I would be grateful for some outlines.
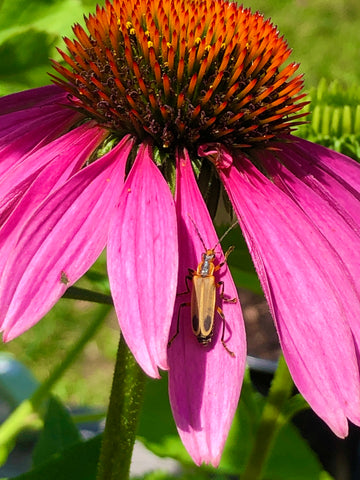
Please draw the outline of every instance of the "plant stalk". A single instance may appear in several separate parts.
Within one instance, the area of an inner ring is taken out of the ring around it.
[[[290,418],[283,414],[283,409],[287,401],[291,396],[293,391],[294,385],[283,356],[281,355],[267,399],[262,413],[253,445],[244,472],[241,476],[241,480],[262,480],[264,477],[266,464],[277,436],[281,428]]]
[[[138,365],[121,336],[117,356],[110,400],[100,456],[98,471],[97,480],[129,480],[130,466],[132,454],[138,422],[142,405],[146,376]]]

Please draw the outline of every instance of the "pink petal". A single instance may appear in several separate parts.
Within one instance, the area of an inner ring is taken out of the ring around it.
[[[9,166],[7,170],[0,178],[0,226],[4,222],[9,214],[13,212],[17,204],[23,197],[29,188],[32,190],[36,189],[36,195],[33,206],[28,200],[23,205],[29,211],[34,210],[34,205],[38,205],[41,199],[45,197],[53,188],[64,183],[67,178],[80,169],[85,162],[104,138],[107,133],[102,129],[86,123],[55,140],[29,155],[22,161]],[[39,175],[44,178],[37,180]]]
[[[133,166],[126,180],[117,210],[111,225],[108,244],[108,269],[110,285],[121,330],[128,345],[139,364],[149,376],[159,377],[158,368],[167,369],[167,345],[176,291],[178,261],[176,220],[174,202],[168,186],[158,168],[154,163],[149,145],[141,145]]]
[[[245,158],[238,158],[238,164],[227,171],[220,170],[221,177],[236,211],[276,323],[285,357],[296,385],[314,410],[332,429],[339,436],[346,436],[348,429],[346,417],[359,418],[360,403],[359,372],[352,334],[346,319],[353,314],[358,319],[360,303],[344,265],[327,241],[299,207],[265,177]]]
[[[226,320],[225,340],[229,349],[235,353],[236,357],[231,357],[220,341],[222,333],[223,324],[219,315],[215,313],[215,333],[211,343],[208,347],[200,345],[192,331],[190,309],[187,305],[180,308],[179,334],[173,341],[168,349],[169,363],[169,391],[172,409],[179,433],[185,446],[193,459],[198,465],[204,462],[217,466],[225,443],[238,402],[243,378],[246,356],[246,340],[240,304],[226,303],[217,294],[217,305],[223,309]],[[205,204],[197,186],[187,152],[178,153],[177,164],[176,204],[178,220],[179,242],[179,259],[178,294],[186,291],[185,277],[188,273],[188,268],[196,269],[204,249],[189,215],[196,225],[206,245],[212,248],[217,244],[218,239]],[[225,293],[228,298],[237,298],[237,292],[228,268],[224,265],[216,275],[216,281],[223,280]],[[175,308],[171,334],[175,334],[179,309],[181,303],[190,301],[190,295],[178,295]],[[217,262],[224,259],[221,247],[216,246]]]
[[[1,318],[5,341],[10,340],[21,334],[42,318],[62,295],[93,263],[105,247],[110,219],[119,197],[123,182],[126,161],[133,144],[129,137],[125,137],[112,151],[82,170],[49,196],[39,207],[25,225],[19,236],[19,240],[5,267],[1,280],[0,290]]]
[[[314,167],[311,174],[305,172],[309,171],[297,163],[292,152],[288,154],[284,153],[278,153],[281,161],[277,160],[276,155],[266,154],[261,156],[261,161],[277,186],[283,190],[303,211],[329,242],[342,261],[352,278],[356,291],[360,293],[360,256],[356,254],[360,241],[360,230],[358,226],[354,227],[354,219],[349,216],[350,212],[345,210],[339,203],[343,200],[345,188],[342,184],[338,184],[337,194],[333,197],[326,187],[320,188],[324,181],[324,175],[318,179],[314,177]],[[357,318],[350,314],[348,321],[354,334],[354,338],[360,352],[360,324]],[[347,205],[351,205],[354,212],[360,212],[360,200],[353,195],[350,186],[345,195]],[[337,183],[333,182],[333,191]],[[351,203],[348,199],[352,195]],[[284,163],[288,166],[290,170],[285,167]],[[315,163],[313,159],[312,165]]]
[[[24,225],[47,195],[60,186],[74,173],[79,170],[95,149],[104,136],[104,130],[97,128],[90,128],[86,124],[77,128],[31,155],[12,172],[6,177],[9,181],[7,187],[13,186],[7,194],[4,188],[5,181],[0,182],[0,208],[2,225],[0,231],[0,272],[2,272],[8,258],[17,242],[19,233]]]
[[[321,155],[317,157],[319,150],[319,146],[306,141],[307,150],[303,148],[302,140],[291,137],[294,141],[286,145],[286,148],[278,153],[289,169],[301,178],[311,189],[315,191],[337,210],[345,218],[348,223],[353,225],[353,229],[358,231],[360,222],[360,211],[359,207],[360,197],[360,183],[357,178],[360,178],[360,165],[353,160],[323,147],[320,148]],[[331,168],[333,163],[337,168]]]
[[[7,128],[2,129],[2,135],[0,141],[0,174],[6,173],[9,168],[19,161],[22,161],[24,157],[33,151],[50,142],[65,133],[79,118],[79,114],[69,109],[50,106],[52,107],[34,108],[27,111],[32,119],[25,119],[20,118],[18,113],[7,115],[0,117],[6,123]],[[14,117],[12,120],[15,125],[10,126],[10,116]]]
[[[54,101],[65,100],[68,94],[61,88],[55,85],[49,85],[47,86],[41,87],[28,90],[1,97],[0,98],[0,116],[6,114],[31,108],[35,106],[54,103]]]
[[[349,157],[317,144],[295,137],[289,137],[296,140],[296,145],[293,146],[296,150],[301,149],[303,153],[303,156],[311,156],[311,158],[316,158],[315,164],[319,166],[322,170],[338,177],[342,181],[346,182],[358,192],[360,192],[360,165]]]
[[[69,105],[67,100],[65,100],[66,104],[61,106],[56,100],[54,103],[32,107],[28,109],[14,112],[0,116],[0,126],[2,134],[1,139],[1,145],[5,144],[4,138],[8,140],[10,133],[15,139],[16,132],[20,129],[24,129],[24,133],[27,133],[26,126],[33,125],[36,129],[36,125],[43,121],[44,117],[50,117],[56,115],[63,114],[69,117],[80,116],[74,110],[64,106]]]
[[[53,92],[52,96],[41,98],[40,97],[36,103],[31,99],[23,104],[14,105],[13,111],[6,113],[3,110],[0,115],[0,129],[5,136],[15,128],[31,123],[35,120],[40,120],[44,115],[53,114],[63,111],[70,115],[76,114],[76,112],[72,107],[72,103],[68,100],[66,92],[56,92]],[[4,97],[0,100],[7,100],[13,95]],[[15,96],[19,95],[21,97],[23,94],[15,94]],[[29,105],[26,108],[25,105]]]
[[[0,173],[7,171],[8,166],[12,165],[33,149],[46,144],[64,133],[81,118],[81,114],[70,108],[71,104],[68,98],[68,94],[56,86],[47,86],[18,93],[0,98],[0,129],[2,133],[0,141]]]

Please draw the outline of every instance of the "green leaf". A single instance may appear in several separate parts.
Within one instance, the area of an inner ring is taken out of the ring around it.
[[[264,478],[274,480],[320,480],[331,479],[328,473],[324,471],[322,466],[317,457],[292,423],[287,423],[280,431],[275,443],[266,467]],[[224,451],[219,469],[233,475],[241,475],[243,471],[255,437],[256,430],[264,404],[266,399],[253,389],[248,374],[246,374],[239,404]],[[304,408],[304,404],[297,396],[290,398],[284,407],[284,411],[298,411]]]
[[[29,28],[33,28],[54,33],[67,35],[71,33],[71,24],[81,19],[83,13],[89,13],[84,10],[81,0],[18,0],[15,2],[11,0],[4,0],[1,10],[0,21],[0,42],[14,34],[22,33]],[[95,9],[95,2],[94,5],[93,10]]]
[[[72,36],[71,25],[77,21],[82,21],[82,13],[88,13],[80,0],[16,0],[4,0],[0,5],[0,95],[3,95],[28,88],[36,87],[50,83],[50,79],[47,73],[51,68],[49,58],[61,59],[55,47],[63,45],[61,36]]]
[[[173,475],[167,473],[163,471],[153,471],[155,472],[150,472],[146,474],[139,477],[132,477],[131,476],[132,480],[171,480],[174,478]],[[182,478],[180,477],[175,477],[179,480]]]
[[[305,109],[311,113],[307,118],[309,123],[301,126],[296,134],[311,141],[333,149],[360,161],[360,89],[358,83],[351,87],[346,88],[337,81],[327,82],[323,79],[319,83],[317,87],[310,90],[309,97],[312,104]]]
[[[85,442],[80,442],[68,448],[61,453],[57,455],[47,462],[27,473],[14,478],[14,480],[96,480],[97,466],[100,452],[101,442],[101,434]]]
[[[51,47],[56,37],[52,35],[32,29],[28,29],[25,35],[22,33],[15,34],[11,37],[5,40],[0,46],[0,93],[7,93],[13,89],[23,89],[27,87],[31,87],[35,80],[39,85],[50,82],[45,72],[50,70],[49,59],[51,55]],[[21,78],[21,84],[18,83]]]
[[[140,477],[130,477],[134,480],[174,480],[176,477],[176,480],[209,480],[209,475],[205,472],[201,472],[200,469],[197,469],[196,473],[187,472],[180,474],[176,474],[176,476],[170,474],[163,471],[158,471],[150,472]],[[228,478],[221,477],[215,476],[211,476],[211,480],[228,480]]]
[[[246,289],[251,291],[254,293],[261,295],[264,293],[261,287],[259,279],[256,273],[249,272],[241,270],[241,269],[231,265],[230,268],[233,279],[237,287]]]
[[[194,464],[185,449],[180,439],[173,419],[168,397],[167,377],[165,373],[161,381],[148,379],[145,389],[144,402],[139,424],[137,437],[147,448],[155,454],[161,457],[167,456],[176,459],[185,464],[192,465]]]
[[[314,453],[295,427],[291,424],[288,424],[280,431],[268,462],[266,469],[265,478],[269,478],[275,480],[287,480],[291,477],[291,480],[320,480],[324,472],[321,464]]]
[[[47,410],[44,421],[44,427],[33,453],[33,463],[35,467],[42,464],[52,456],[57,454],[66,448],[80,441],[81,437],[79,432],[66,408],[56,398],[51,397],[49,401]]]
[[[244,288],[258,294],[263,294],[262,289],[257,275],[246,243],[242,235],[239,227],[237,227],[228,233],[222,242],[222,247],[225,252],[232,244],[236,247],[228,258],[228,264],[232,274],[235,283],[237,287]],[[216,229],[219,237],[219,238],[223,235],[227,228],[225,225]]]
[[[301,394],[296,394],[288,400],[282,412],[284,416],[291,419],[292,418],[298,413],[302,411],[306,410],[310,408],[308,404]]]

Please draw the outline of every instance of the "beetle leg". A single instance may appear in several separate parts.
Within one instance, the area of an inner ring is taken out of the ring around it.
[[[179,331],[180,317],[180,313],[181,309],[185,306],[190,306],[190,302],[186,302],[179,305],[177,321],[177,328],[176,332],[168,342],[167,347],[169,348],[171,344],[178,335],[180,330]],[[187,293],[186,291],[185,293]]]
[[[237,303],[237,299],[236,297],[231,299],[227,298],[225,298],[224,287],[224,283],[225,282],[221,281],[216,284],[216,287],[220,289],[220,299],[221,297],[223,301],[227,303]]]
[[[189,276],[188,274],[185,278],[186,288],[188,289],[184,292],[178,293],[177,296],[186,295],[184,294],[189,294],[191,293],[191,289],[189,286],[188,281],[192,281],[193,277],[195,273],[195,271],[191,269],[189,269]]]
[[[223,324],[222,334],[221,338],[221,342],[226,351],[233,357],[235,357],[235,354],[228,348],[224,339],[225,333],[225,324],[226,322],[224,314],[222,310],[218,305],[216,308],[216,309],[218,313],[222,320]]]
[[[185,281],[187,289],[187,293],[191,293],[191,288],[189,286],[188,281],[190,280],[191,282],[196,272],[195,270],[189,269],[188,268],[189,273],[190,274],[185,277]]]

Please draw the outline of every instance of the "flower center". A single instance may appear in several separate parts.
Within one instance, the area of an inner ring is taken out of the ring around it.
[[[207,142],[220,142],[233,147],[248,148],[290,131],[301,114],[297,113],[303,106],[299,101],[305,95],[299,94],[303,84],[301,75],[292,78],[299,65],[292,62],[283,67],[290,54],[290,50],[273,25],[259,14],[222,0],[113,0],[85,19],[88,34],[78,23],[73,28],[75,40],[64,39],[69,53],[60,52],[67,65],[63,66],[54,61],[53,66],[65,80],[55,77],[53,81],[70,92],[75,107],[119,136],[129,133],[142,140],[150,136],[159,148],[169,151],[180,145],[192,149]]]

